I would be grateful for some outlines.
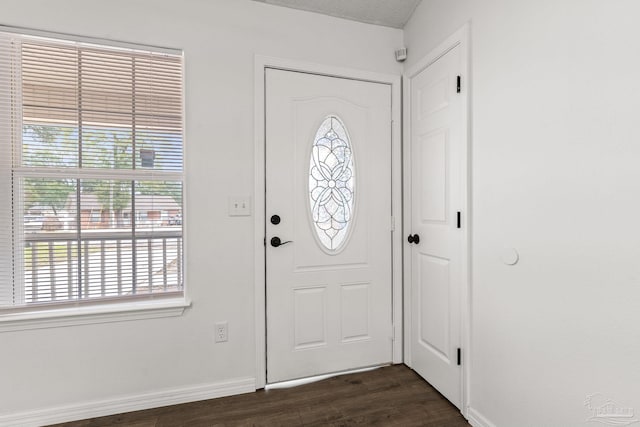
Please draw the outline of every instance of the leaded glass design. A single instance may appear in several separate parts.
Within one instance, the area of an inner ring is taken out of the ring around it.
[[[333,115],[326,118],[320,126],[314,139],[310,161],[309,178],[309,200],[313,225],[318,238],[321,244],[330,251],[337,251],[345,243],[353,219],[355,180],[353,153],[348,135],[344,125],[338,117]]]

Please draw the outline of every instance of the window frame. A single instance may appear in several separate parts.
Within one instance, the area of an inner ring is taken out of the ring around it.
[[[24,253],[19,254],[22,244],[18,244],[19,237],[13,237],[11,244],[15,259],[13,270],[13,285],[14,305],[0,308],[0,332],[33,329],[167,317],[181,316],[191,304],[188,295],[186,263],[187,257],[187,224],[183,221],[181,238],[182,276],[182,287],[181,291],[152,294],[64,300],[40,303],[24,304],[25,274],[23,264]],[[0,32],[11,33],[21,36],[40,37],[110,49],[136,50],[181,56],[181,104],[182,170],[178,172],[167,171],[163,174],[164,180],[175,180],[181,182],[182,194],[181,218],[185,218],[187,211],[186,189],[187,185],[186,172],[185,79],[184,54],[183,49],[178,49],[81,36],[0,25]],[[123,170],[113,169],[107,171],[102,179],[110,180],[121,179],[129,179],[138,182],[158,173],[152,170],[144,169]],[[19,158],[14,157],[15,161],[11,174],[12,180],[19,181],[21,177],[33,176],[34,167],[22,166]],[[38,167],[35,174],[45,178],[58,178],[69,172],[69,168],[50,168]],[[12,227],[14,236],[24,235],[25,222],[23,216],[14,213]],[[94,179],[101,173],[98,169],[84,171],[80,168],[72,168],[78,179]],[[13,209],[20,209],[24,215],[24,190],[19,187],[14,196]],[[11,143],[12,149],[22,146],[22,126],[12,126],[11,135],[18,144]]]

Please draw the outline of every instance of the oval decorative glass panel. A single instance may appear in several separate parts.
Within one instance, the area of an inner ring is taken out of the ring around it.
[[[345,243],[353,218],[355,187],[355,176],[353,154],[350,141],[345,126],[338,117],[333,115],[328,117],[323,121],[315,135],[311,155],[309,173],[309,202],[313,226],[321,244],[329,251],[337,251]]]

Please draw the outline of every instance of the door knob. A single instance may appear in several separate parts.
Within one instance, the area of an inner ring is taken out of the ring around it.
[[[276,247],[277,247],[293,242],[291,241],[286,241],[282,242],[280,238],[276,236],[276,237],[271,238],[270,242],[271,246]]]
[[[409,243],[413,243],[418,244],[420,240],[420,238],[418,234],[413,234],[415,235],[409,235],[407,240],[408,240]]]

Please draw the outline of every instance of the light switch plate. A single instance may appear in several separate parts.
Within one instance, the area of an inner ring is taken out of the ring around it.
[[[228,210],[228,216],[251,216],[251,198],[248,196],[233,196],[229,197]]]

